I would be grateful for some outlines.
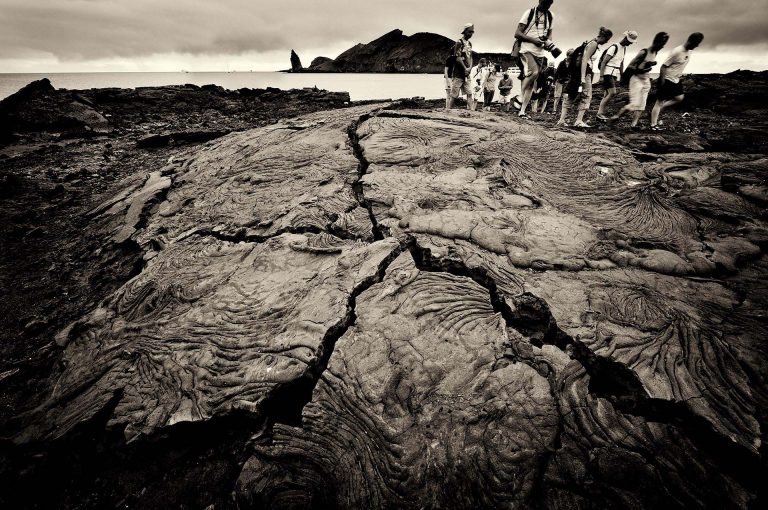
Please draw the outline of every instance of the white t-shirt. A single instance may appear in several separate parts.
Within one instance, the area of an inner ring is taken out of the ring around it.
[[[536,38],[545,37],[552,28],[548,21],[549,13],[538,10],[538,15],[534,15],[529,29],[522,33],[531,37]],[[538,57],[545,57],[545,50],[527,41],[521,41],[520,53],[530,53]],[[536,8],[526,10],[518,23],[527,26],[530,13]]]
[[[470,70],[470,77],[471,89],[476,99],[477,98],[482,98],[486,75],[487,75],[487,68],[476,65]]]
[[[611,57],[609,59],[606,63],[605,72],[605,76],[613,76],[619,79],[621,66],[626,54],[626,46],[619,44],[610,46],[606,51],[608,51],[610,56],[615,50],[615,54]]]
[[[678,83],[689,61],[690,54],[690,50],[685,49],[685,47],[681,45],[673,49],[671,54],[664,64],[667,68],[665,76],[667,80],[674,83]]]

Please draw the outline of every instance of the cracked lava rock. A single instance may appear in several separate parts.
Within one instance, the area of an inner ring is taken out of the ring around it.
[[[115,243],[133,239],[144,251],[144,269],[96,308],[56,336],[65,354],[48,400],[25,416],[15,444],[57,440],[107,409],[107,427],[120,430],[129,444],[172,430],[179,423],[202,423],[245,413],[253,419],[232,491],[239,508],[747,508],[754,505],[765,479],[763,442],[766,402],[766,293],[755,274],[765,274],[764,178],[747,179],[749,190],[723,182],[737,168],[743,175],[765,175],[768,161],[760,156],[720,154],[671,154],[643,163],[620,145],[598,136],[551,130],[484,113],[388,110],[386,105],[368,105],[310,115],[227,136],[174,157],[164,169],[148,169],[147,179],[91,212],[113,223]]]

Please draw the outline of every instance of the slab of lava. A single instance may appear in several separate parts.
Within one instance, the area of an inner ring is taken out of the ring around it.
[[[674,155],[642,164],[620,146],[596,136],[547,130],[493,115],[391,110],[380,104],[316,114],[228,136],[175,158],[164,169],[152,169],[146,185],[125,192],[92,213],[112,217],[118,239],[132,238],[145,249],[145,269],[98,308],[59,334],[64,363],[48,402],[25,418],[29,424],[16,442],[60,438],[113,402],[109,425],[125,431],[126,441],[141,440],[181,422],[201,422],[236,412],[253,414],[255,441],[234,487],[241,507],[437,508],[514,507],[746,508],[756,496],[763,473],[761,450],[766,398],[765,296],[757,282],[767,235],[759,179],[749,180],[747,194],[733,181],[734,167],[747,175],[765,173],[768,162],[758,156],[718,154]]]

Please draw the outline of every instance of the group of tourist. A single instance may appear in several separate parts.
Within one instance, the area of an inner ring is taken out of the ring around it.
[[[620,41],[607,47],[600,54],[600,49],[612,39],[614,32],[602,26],[595,37],[570,50],[556,68],[548,54],[557,59],[562,52],[552,41],[553,16],[551,9],[554,0],[539,0],[538,5],[524,12],[517,27],[512,56],[517,59],[521,86],[519,96],[512,93],[514,86],[512,69],[503,72],[500,65],[488,62],[483,58],[474,66],[471,39],[475,31],[473,23],[466,24],[445,65],[446,97],[446,109],[453,108],[454,99],[462,95],[467,99],[467,108],[474,111],[481,102],[484,109],[489,110],[497,89],[503,109],[508,112],[511,104],[516,108],[520,118],[528,118],[529,106],[532,112],[546,112],[549,99],[553,99],[551,114],[561,107],[558,126],[566,126],[571,108],[576,104],[576,115],[572,126],[580,128],[592,127],[583,119],[591,104],[593,80],[597,73],[605,91],[596,115],[598,119],[609,122],[617,120],[627,113],[632,113],[631,127],[635,129],[646,107],[646,101],[651,89],[650,71],[657,65],[656,57],[669,41],[669,35],[665,32],[657,33],[650,46],[639,51],[625,68],[626,50],[639,40],[638,32],[631,30],[624,31]],[[650,126],[652,130],[662,130],[660,116],[662,110],[683,101],[684,92],[680,81],[692,51],[702,43],[703,35],[697,32],[690,35],[684,44],[675,48],[660,68],[656,92],[656,101],[651,111]],[[627,86],[630,101],[611,117],[607,112],[611,100],[616,94],[619,86]]]

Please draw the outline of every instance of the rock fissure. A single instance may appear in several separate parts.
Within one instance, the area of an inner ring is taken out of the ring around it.
[[[204,237],[211,237],[218,240],[235,243],[243,242],[256,243],[262,243],[285,234],[315,234],[328,233],[327,231],[315,226],[305,226],[303,227],[295,227],[283,228],[272,234],[267,235],[249,234],[245,228],[241,229],[234,233],[219,231],[208,229],[197,229],[189,235]],[[336,235],[335,233],[330,235]]]
[[[359,162],[358,167],[358,178],[352,186],[355,197],[360,206],[367,210],[372,226],[372,231],[374,240],[380,240],[385,238],[386,236],[376,218],[371,204],[364,195],[362,179],[366,174],[370,163],[365,157],[364,153],[357,130],[361,124],[377,115],[375,112],[360,116],[359,118],[348,126],[347,130],[350,146],[354,155]]]
[[[636,373],[622,363],[597,355],[578,339],[572,337],[559,328],[545,300],[528,292],[507,299],[498,288],[492,276],[482,268],[470,268],[462,260],[434,258],[428,248],[422,248],[413,237],[407,245],[418,270],[444,272],[467,277],[489,290],[493,309],[501,314],[508,326],[524,335],[536,346],[552,345],[563,351],[572,359],[578,361],[590,377],[589,391],[596,396],[607,400],[620,411],[649,421],[673,426],[685,432],[692,441],[701,445],[718,445],[710,450],[722,468],[751,488],[756,488],[764,473],[759,456],[717,431],[709,421],[693,412],[684,401],[673,401],[650,397]]]
[[[389,266],[404,250],[403,246],[398,245],[389,255],[382,260],[377,269],[376,274],[365,279],[354,287],[347,300],[345,315],[326,332],[317,351],[315,356],[301,376],[291,381],[277,385],[261,403],[257,412],[266,419],[267,432],[271,431],[271,427],[277,423],[296,426],[300,426],[303,408],[310,402],[315,388],[323,373],[327,367],[337,341],[357,322],[356,303],[357,297],[374,285],[382,281]]]

